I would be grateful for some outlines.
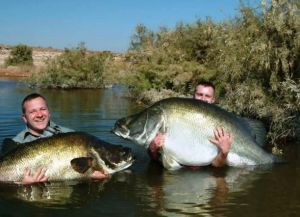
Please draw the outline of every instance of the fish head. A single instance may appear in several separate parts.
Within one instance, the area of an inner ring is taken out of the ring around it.
[[[139,113],[122,118],[116,121],[114,128],[113,127],[112,132],[119,136],[132,141],[147,148],[157,133],[162,128],[163,124],[163,114],[162,110],[157,107],[151,107],[146,109]]]
[[[112,173],[125,169],[130,166],[131,166],[134,161],[134,157],[133,153],[130,148],[124,146],[111,144],[101,140],[99,140],[97,144],[92,147],[91,152],[91,156],[92,156],[94,160],[93,165],[92,167],[96,170],[102,171],[106,171],[110,173]]]

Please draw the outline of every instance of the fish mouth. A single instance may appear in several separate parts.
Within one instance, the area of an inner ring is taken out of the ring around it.
[[[119,163],[115,164],[114,163],[114,168],[108,168],[108,172],[111,174],[124,170],[131,166],[135,160],[132,156],[129,160],[123,161]]]
[[[107,167],[113,170],[113,171],[117,170],[116,171],[122,170],[122,168],[126,168],[130,166],[133,163],[134,159],[134,155],[131,149],[132,148],[121,146],[122,145],[117,145],[109,144],[112,146],[107,146],[106,149],[106,151],[104,151],[100,154],[102,155],[101,158]]]
[[[117,135],[118,136],[125,138],[125,139],[128,138],[130,134],[130,130],[124,126],[118,126],[118,124],[116,124],[116,126],[110,131],[113,133]]]

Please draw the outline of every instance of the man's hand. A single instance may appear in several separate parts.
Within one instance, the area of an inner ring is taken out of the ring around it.
[[[164,135],[159,132],[158,132],[152,142],[150,143],[149,148],[151,152],[153,152],[157,151],[162,148],[163,144],[164,146],[165,137]]]
[[[214,160],[213,159],[212,165],[216,167],[220,167],[224,166],[228,154],[233,140],[234,136],[233,134],[229,133],[223,128],[216,128],[214,131],[214,139],[211,139],[210,142],[216,145],[220,151],[219,153]]]
[[[165,140],[165,135],[160,133],[159,131],[153,140],[150,144],[148,150],[149,148],[149,150],[148,154],[149,153],[152,159],[157,160],[158,160],[158,154],[159,150],[163,147]]]
[[[109,177],[109,174],[106,172],[103,173],[97,170],[95,170],[92,174],[91,178],[92,177],[94,179],[103,179]]]
[[[31,184],[35,183],[44,182],[48,181],[48,178],[45,174],[47,170],[45,167],[40,167],[35,174],[32,174],[30,169],[28,168],[25,169],[24,175],[21,183],[27,185],[27,184]]]

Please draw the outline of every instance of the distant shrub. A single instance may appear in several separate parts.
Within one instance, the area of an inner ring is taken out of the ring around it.
[[[110,57],[109,53],[95,53],[87,51],[83,44],[80,44],[77,48],[71,49],[65,49],[63,54],[48,62],[45,69],[40,73],[36,74],[31,78],[28,81],[31,86],[37,86],[45,88],[103,88],[103,75],[105,60]]]
[[[12,65],[32,65],[33,63],[32,52],[32,48],[22,44],[20,44],[15,46],[11,48],[10,56],[6,59],[5,63],[7,66]]]

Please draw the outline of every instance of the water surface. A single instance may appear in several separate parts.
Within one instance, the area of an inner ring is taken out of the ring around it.
[[[111,89],[97,90],[35,90],[29,89],[21,82],[3,79],[0,82],[0,143],[6,138],[11,138],[24,128],[21,118],[21,111],[20,104],[24,96],[32,92],[39,92],[47,98],[52,115],[52,119],[57,123],[75,130],[85,131],[111,143],[124,145],[132,148],[137,160],[128,170],[115,174],[107,180],[86,182],[64,182],[41,184],[24,187],[12,184],[0,184],[0,216],[70,216],[74,217],[81,216],[234,216],[297,216],[300,211],[300,177],[299,149],[296,144],[290,144],[285,152],[289,160],[287,163],[264,168],[247,169],[229,168],[214,169],[209,167],[195,170],[166,171],[157,164],[150,161],[145,151],[141,148],[110,133],[112,127],[118,118],[134,113],[142,108],[126,97],[126,92],[123,88],[115,86]]]

